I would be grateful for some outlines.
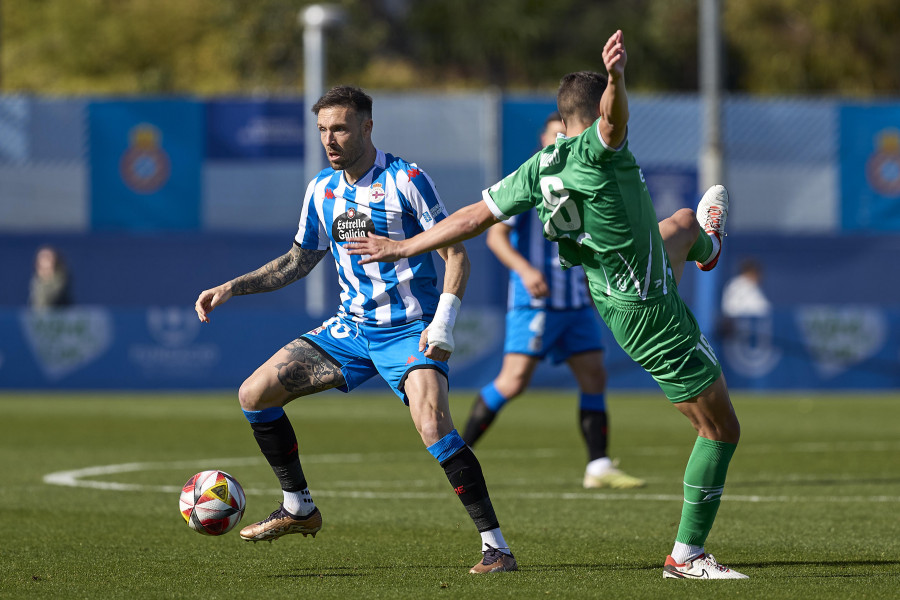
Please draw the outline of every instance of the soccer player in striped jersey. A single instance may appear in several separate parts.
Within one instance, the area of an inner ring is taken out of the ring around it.
[[[372,142],[372,99],[357,87],[341,86],[329,90],[312,108],[330,167],[321,171],[307,186],[297,233],[290,251],[260,268],[200,294],[195,306],[200,321],[208,322],[210,312],[233,296],[276,290],[305,276],[329,251],[334,258],[342,291],[341,304],[335,316],[281,348],[240,386],[239,401],[260,448],[281,484],[284,500],[270,516],[241,530],[241,538],[251,541],[273,540],[292,532],[315,536],[322,526],[322,516],[311,497],[301,465],[296,434],[283,406],[294,399],[332,388],[347,392],[379,374],[406,405],[427,449],[442,466],[452,486],[482,536],[482,560],[470,570],[471,574],[517,570],[517,563],[502,535],[477,458],[452,425],[448,396],[448,360],[454,348],[452,331],[471,267],[462,243],[437,251],[446,264],[442,294],[437,292],[437,277],[430,253],[389,265],[361,264],[359,257],[349,255],[343,242],[352,237],[375,233],[402,240],[424,231],[448,215],[429,176],[415,165],[377,149]]]
[[[621,489],[641,487],[645,482],[621,471],[608,456],[608,419],[605,396],[607,375],[605,367],[600,325],[589,295],[583,270],[579,265],[564,271],[559,264],[558,245],[543,236],[543,225],[535,211],[527,211],[491,227],[487,234],[487,246],[510,271],[504,354],[501,370],[494,380],[483,387],[475,398],[462,438],[471,446],[485,433],[503,407],[526,390],[540,361],[549,357],[554,364],[567,363],[579,386],[579,423],[589,453],[583,481],[584,488],[607,487]],[[546,119],[540,137],[541,147],[554,146],[558,134],[565,134],[565,126],[559,113],[555,111]]]
[[[701,270],[713,269],[720,254],[728,208],[726,188],[716,184],[703,195],[695,215],[685,208],[659,223],[640,169],[628,147],[627,128],[629,114],[624,74],[627,57],[622,31],[614,33],[601,51],[607,75],[583,71],[563,76],[556,100],[568,134],[532,157],[509,176],[483,193],[483,200],[462,208],[433,228],[410,239],[394,241],[376,235],[350,240],[350,253],[368,255],[364,262],[394,262],[473,237],[499,221],[535,208],[544,226],[545,236],[558,242],[563,266],[583,265],[595,305],[619,345],[653,377],[674,406],[688,418],[698,435],[684,474],[682,515],[673,549],[664,564],[663,577],[693,579],[741,579],[747,577],[718,563],[704,548],[720,504],[728,467],[741,434],[719,361],[677,289],[686,261],[695,261]]]

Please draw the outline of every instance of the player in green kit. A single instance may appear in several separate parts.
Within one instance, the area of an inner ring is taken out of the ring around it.
[[[714,186],[704,194],[696,212],[684,208],[658,224],[644,178],[627,144],[628,101],[623,77],[627,58],[622,31],[616,31],[605,44],[602,55],[608,76],[590,72],[571,73],[562,79],[556,100],[569,135],[538,153],[502,181],[484,192],[482,201],[464,207],[428,231],[399,242],[375,235],[348,241],[349,254],[369,255],[361,262],[392,262],[474,237],[499,221],[533,208],[537,209],[547,238],[557,241],[563,266],[580,264],[586,273],[595,305],[621,347],[653,376],[672,403],[690,420],[698,435],[684,475],[684,497],[682,515],[673,550],[664,563],[663,577],[694,579],[741,579],[747,577],[719,564],[704,548],[723,494],[727,469],[741,434],[718,360],[676,288],[686,261],[695,261],[702,270],[714,268],[720,254],[729,199],[723,186]]]

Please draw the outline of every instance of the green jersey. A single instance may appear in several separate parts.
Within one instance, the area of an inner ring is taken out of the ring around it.
[[[579,264],[583,266],[590,282],[595,302],[600,303],[610,298],[626,302],[638,302],[662,297],[674,286],[655,212],[643,175],[626,142],[619,150],[608,147],[599,136],[599,118],[590,128],[574,138],[558,137],[555,144],[538,152],[511,174],[483,193],[483,198],[497,218],[502,220],[536,207],[546,238],[558,242],[561,265],[565,268]]]

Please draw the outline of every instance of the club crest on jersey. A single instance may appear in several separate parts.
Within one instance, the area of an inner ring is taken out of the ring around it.
[[[370,191],[370,197],[372,201],[376,202],[380,202],[384,198],[386,194],[383,188],[382,183],[378,182],[372,184]]]
[[[346,212],[334,218],[332,226],[332,238],[337,242],[343,242],[352,237],[366,237],[368,232],[375,233],[375,228],[374,223],[368,215],[350,207]]]

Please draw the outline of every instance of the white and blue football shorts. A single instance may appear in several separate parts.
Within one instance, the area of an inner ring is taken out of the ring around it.
[[[428,323],[421,319],[397,326],[378,326],[359,324],[337,315],[301,337],[332,359],[341,368],[346,384],[335,389],[345,392],[349,392],[374,376],[380,375],[404,403],[409,404],[403,389],[407,375],[413,370],[421,368],[434,368],[449,378],[449,367],[447,363],[427,358],[418,348],[421,335]]]
[[[528,307],[514,308],[507,312],[504,353],[515,353],[528,355],[542,359],[549,357],[553,364],[559,364],[576,354],[592,351],[603,350],[602,333],[598,317],[593,306],[587,306],[581,309],[565,310],[549,310]]]

